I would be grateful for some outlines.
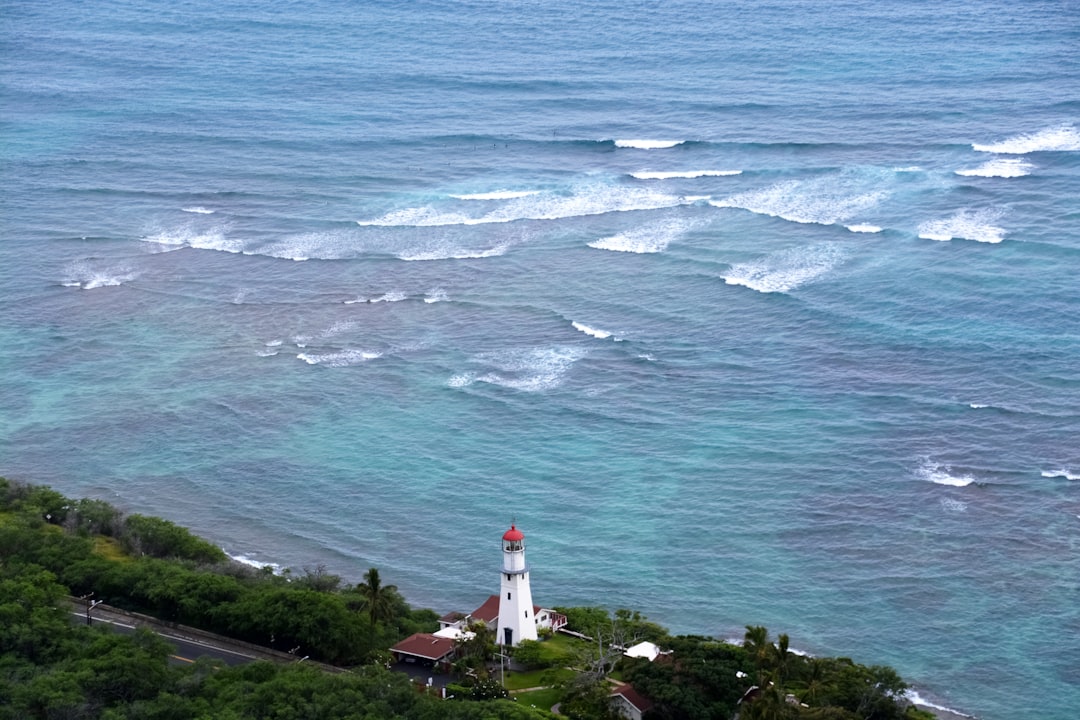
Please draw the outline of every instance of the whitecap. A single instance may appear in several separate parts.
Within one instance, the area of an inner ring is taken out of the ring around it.
[[[993,158],[977,168],[956,170],[955,174],[966,177],[1011,178],[1027,176],[1034,167],[1032,164],[1020,158]]]
[[[406,293],[398,291],[388,292],[383,295],[369,299],[371,303],[388,302],[388,303],[395,302],[399,302],[408,299],[408,295]]]
[[[458,259],[480,259],[501,256],[507,252],[509,245],[501,244],[490,248],[478,250],[470,250],[453,247],[445,247],[420,251],[398,253],[398,258],[405,261],[428,261]]]
[[[173,230],[167,230],[143,237],[143,241],[160,245],[210,250],[232,253],[244,253],[244,242],[240,240],[227,238],[225,229],[219,228],[204,233],[191,228],[180,228]]]
[[[181,208],[183,212],[198,214],[214,214],[215,210],[210,209],[200,206],[194,206],[192,207]]]
[[[1042,471],[1041,473],[1042,477],[1049,478],[1063,478],[1069,480],[1080,480],[1080,473],[1075,473],[1065,469],[1057,469],[1059,470]]]
[[[723,208],[739,208],[755,213],[805,224],[811,223],[829,225],[841,222],[876,205],[889,195],[885,190],[867,188],[867,179],[855,173],[843,173],[805,180],[790,180],[764,188],[737,194],[725,199],[709,201],[712,206]]]
[[[907,166],[903,167],[896,167],[892,169],[893,172],[902,173],[921,172],[922,168],[918,166]]]
[[[963,210],[948,218],[924,222],[918,226],[918,234],[920,238],[939,241],[949,241],[956,238],[988,243],[1001,243],[1007,230],[993,224],[1004,214],[1000,210],[992,209],[975,211]]]
[[[615,146],[621,148],[644,149],[665,149],[677,146],[687,142],[684,140],[666,140],[644,139],[616,139],[614,142]]]
[[[787,292],[818,279],[842,262],[845,256],[840,247],[834,244],[828,243],[814,246],[794,248],[773,253],[759,260],[733,265],[723,278],[727,284],[744,286],[762,293]]]
[[[226,552],[226,554],[231,560],[259,569],[270,568],[275,572],[279,572],[282,568],[282,566],[278,564],[270,562],[263,562],[252,559],[244,555],[236,555]]]
[[[65,270],[66,278],[60,283],[66,287],[76,287],[86,290],[118,286],[135,279],[138,273],[127,267],[101,267],[99,263],[88,260],[71,263]]]
[[[917,691],[909,687],[904,693],[904,696],[912,703],[916,705],[930,708],[961,717],[977,720],[976,716],[964,713],[946,706],[934,703],[921,697]]]
[[[644,254],[663,252],[673,240],[686,232],[691,227],[687,222],[678,220],[666,220],[648,224],[644,226],[593,241],[587,244],[591,248],[610,251]]]
[[[296,357],[311,365],[324,365],[328,367],[343,367],[355,365],[381,357],[382,353],[350,349],[326,353],[300,353]]]
[[[989,405],[976,403],[969,403],[969,407],[973,409],[984,409],[989,407]]]
[[[429,304],[448,301],[449,297],[445,290],[441,288],[432,288],[424,298],[424,302]]]
[[[972,144],[973,149],[977,151],[1004,154],[1026,154],[1034,152],[1059,151],[1080,151],[1080,134],[1074,126],[1068,123],[1044,129],[1034,133],[1026,133],[1017,135],[998,142],[987,144]]]
[[[396,210],[374,219],[356,221],[360,226],[427,227],[505,223],[521,220],[553,220],[639,210],[654,210],[688,204],[694,201],[684,197],[651,191],[645,188],[598,184],[576,187],[570,194],[542,193],[507,201],[496,208],[478,216],[464,214],[459,212],[447,212],[433,206],[416,207]]]
[[[880,233],[883,229],[882,227],[868,224],[856,224],[847,226],[847,228],[850,232],[859,233]]]
[[[965,487],[975,482],[975,478],[969,475],[953,475],[951,467],[942,465],[928,461],[925,461],[920,467],[917,472],[918,476],[923,479],[937,484],[955,487]]]
[[[613,333],[606,331],[592,328],[582,323],[576,321],[572,321],[572,326],[577,330],[593,337],[600,339],[605,339],[611,337]]]
[[[542,191],[536,190],[515,191],[511,190],[499,190],[485,193],[461,194],[451,194],[450,197],[461,200],[473,200],[477,201],[494,200],[504,200],[520,198],[538,194]]]
[[[585,350],[572,347],[542,347],[499,351],[480,354],[470,360],[474,363],[491,366],[491,370],[485,373],[465,373],[456,375],[447,382],[452,387],[462,387],[478,382],[501,386],[525,392],[538,392],[552,389],[560,385],[564,377],[576,361],[585,355]]]
[[[743,172],[740,170],[700,170],[696,171],[673,171],[669,172],[655,171],[641,171],[629,173],[632,177],[642,180],[656,180],[675,179],[679,178],[686,179],[692,179],[702,177],[714,177],[739,175]]]

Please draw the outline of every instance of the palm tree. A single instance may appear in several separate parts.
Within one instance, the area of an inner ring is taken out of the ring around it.
[[[383,585],[377,568],[370,568],[364,575],[364,582],[356,584],[356,590],[361,596],[362,600],[361,609],[366,609],[370,625],[371,638],[374,638],[376,625],[380,621],[390,620],[394,617],[395,601],[398,594],[397,587],[393,585]]]
[[[789,673],[789,669],[791,655],[789,651],[789,637],[785,634],[779,635],[777,644],[771,648],[771,652],[775,679],[778,685],[783,686],[787,679]]]
[[[768,639],[768,630],[762,626],[746,626],[743,645],[754,663],[759,675],[759,682],[768,668],[768,663],[773,650],[773,645]]]

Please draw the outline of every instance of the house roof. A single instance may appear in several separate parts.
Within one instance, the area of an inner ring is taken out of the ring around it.
[[[494,594],[489,596],[485,602],[471,614],[472,620],[481,620],[491,626],[498,619],[499,605],[499,596]]]
[[[465,618],[465,614],[456,611],[452,611],[439,618],[439,623],[453,624]]]
[[[454,651],[455,643],[453,639],[438,636],[428,633],[416,633],[393,646],[390,651],[397,653],[404,654],[431,660],[440,660]]]
[[[644,712],[653,707],[653,703],[639,693],[630,684],[623,684],[612,690],[612,696],[618,695],[638,710]]]

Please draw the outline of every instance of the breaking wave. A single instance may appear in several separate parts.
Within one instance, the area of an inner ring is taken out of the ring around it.
[[[60,282],[64,287],[76,287],[87,290],[105,287],[118,286],[137,278],[136,272],[126,267],[99,267],[93,261],[85,260],[71,263],[65,271],[66,278]]]
[[[140,238],[145,242],[174,247],[184,247],[232,253],[244,253],[246,244],[241,240],[226,237],[227,228],[218,228],[207,231],[202,231],[189,227],[165,230]]]
[[[883,189],[868,189],[866,178],[856,173],[843,173],[806,180],[790,180],[761,189],[740,193],[724,199],[710,201],[711,205],[723,208],[740,208],[751,212],[796,222],[829,225],[842,222],[876,205],[890,194]]]
[[[1020,134],[995,143],[985,144],[971,144],[975,151],[1003,154],[1026,154],[1034,152],[1059,151],[1080,151],[1080,134],[1072,124],[1063,124],[1033,133]]]
[[[723,278],[727,284],[744,286],[762,293],[787,292],[813,281],[824,275],[843,261],[844,253],[838,245],[827,243],[820,245],[789,249],[771,254],[759,260],[733,265]]]
[[[647,139],[615,139],[614,143],[616,147],[621,148],[644,149],[648,150],[655,149],[665,149],[677,146],[687,142],[684,140],[669,140]]]
[[[323,365],[329,367],[343,367],[355,365],[381,357],[382,353],[350,349],[320,354],[312,353],[300,353],[296,357],[311,365]]]
[[[927,460],[921,465],[917,471],[917,475],[922,479],[937,484],[955,487],[965,487],[975,482],[975,478],[969,475],[954,474],[950,466],[938,464]]]
[[[740,170],[700,170],[696,171],[672,171],[668,172],[658,171],[641,171],[629,173],[632,177],[642,180],[688,179],[703,177],[714,177],[739,175],[743,172]]]
[[[538,194],[542,191],[536,190],[522,191],[500,190],[485,193],[463,194],[451,194],[450,197],[461,200],[473,200],[477,201],[494,200],[504,200],[520,198]]]
[[[685,197],[649,191],[643,188],[634,188],[606,185],[591,185],[577,188],[570,194],[547,192],[511,199],[494,209],[479,215],[447,210],[431,205],[395,210],[375,219],[355,221],[362,226],[417,227],[429,227],[453,225],[476,225],[494,223],[507,223],[519,220],[550,220],[638,210],[653,210],[687,204],[694,201]]]
[[[687,231],[690,227],[689,223],[681,221],[666,221],[653,223],[621,233],[588,243],[591,248],[617,252],[636,253],[642,254],[663,252],[672,241]]]
[[[489,370],[485,372],[467,372],[453,376],[447,383],[449,387],[456,388],[466,387],[475,383],[486,383],[525,392],[538,392],[552,389],[560,385],[564,377],[576,361],[585,355],[585,351],[571,347],[548,347],[542,348],[518,349],[479,354],[469,361],[474,363],[489,366]]]
[[[967,177],[988,177],[1010,178],[1027,176],[1034,167],[1032,164],[1020,158],[993,158],[977,168],[956,170],[955,174]]]
[[[993,224],[1004,214],[1000,210],[988,209],[976,211],[963,210],[948,218],[924,222],[918,228],[918,234],[920,238],[939,241],[949,241],[956,238],[988,243],[1001,243],[1007,230]]]
[[[191,207],[182,208],[183,212],[198,214],[214,214],[215,210],[210,209],[200,206],[195,206]]]
[[[572,321],[572,325],[575,329],[588,335],[600,339],[604,339],[612,337],[613,333],[604,330],[596,329],[576,321]]]
[[[1069,480],[1080,480],[1080,472],[1074,472],[1064,469],[1057,469],[1059,470],[1042,471],[1040,476],[1047,478],[1063,478]]]

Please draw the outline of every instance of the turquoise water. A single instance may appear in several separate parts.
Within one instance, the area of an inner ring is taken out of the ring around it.
[[[495,588],[498,539],[513,517],[528,537],[537,602],[633,606],[676,631],[738,636],[746,623],[788,632],[795,648],[895,666],[925,700],[981,718],[1072,717],[1080,694],[1080,15],[1075,2],[730,2],[208,3],[2,3],[2,152],[0,226],[0,473],[178,520],[246,559],[301,567],[323,563],[354,581],[374,564],[417,605],[470,610]]]

